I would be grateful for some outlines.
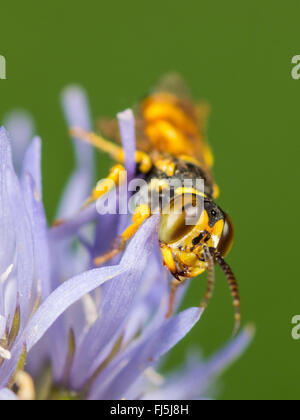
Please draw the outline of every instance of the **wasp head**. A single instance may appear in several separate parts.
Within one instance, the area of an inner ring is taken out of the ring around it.
[[[210,199],[202,195],[194,193],[176,195],[171,201],[167,211],[162,211],[159,233],[160,246],[163,254],[164,262],[174,276],[179,280],[197,276],[207,269],[207,264],[206,255],[204,249],[209,249],[224,256],[229,252],[233,241],[233,226],[230,218]]]

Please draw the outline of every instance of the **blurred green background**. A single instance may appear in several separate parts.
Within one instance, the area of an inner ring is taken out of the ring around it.
[[[298,186],[300,82],[291,79],[292,57],[300,53],[299,1],[274,2],[261,0],[216,2],[171,0],[144,2],[135,0],[103,2],[87,0],[83,2],[60,1],[42,2],[28,0],[24,2],[5,2],[1,4],[0,53],[7,59],[7,80],[0,80],[0,119],[8,111],[17,107],[29,110],[35,117],[38,132],[43,139],[44,198],[50,221],[61,191],[73,165],[73,155],[59,103],[59,95],[64,85],[77,82],[88,90],[94,119],[100,115],[112,115],[135,103],[163,73],[175,70],[183,75],[197,98],[203,98],[210,102],[212,110],[209,126],[209,138],[215,154],[215,176],[221,188],[220,205],[230,213],[235,224],[236,242],[228,260],[239,278],[244,323],[253,322],[257,329],[256,338],[247,353],[223,376],[221,394],[222,399],[296,399],[300,398],[300,343],[291,339],[291,317],[300,313],[300,284],[295,262],[298,258],[298,223],[299,205]],[[218,270],[216,293],[201,322],[173,352],[168,366],[183,362],[188,346],[201,346],[205,355],[209,355],[229,339],[233,322],[231,300],[224,278]],[[204,281],[193,280],[185,304],[197,305],[204,290]],[[99,155],[99,176],[103,176],[109,167],[109,160]]]

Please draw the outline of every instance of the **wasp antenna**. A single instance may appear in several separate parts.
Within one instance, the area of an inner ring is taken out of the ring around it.
[[[226,277],[231,293],[231,295],[233,300],[233,304],[235,308],[235,324],[234,331],[233,335],[236,336],[239,331],[241,322],[240,301],[239,291],[237,282],[235,276],[232,271],[230,267],[219,253],[215,253],[214,256],[215,259],[224,273]]]
[[[204,253],[205,259],[207,263],[208,276],[207,283],[207,289],[203,300],[200,306],[202,308],[206,308],[210,299],[212,298],[214,287],[215,282],[214,267],[214,259],[207,246],[204,246]]]

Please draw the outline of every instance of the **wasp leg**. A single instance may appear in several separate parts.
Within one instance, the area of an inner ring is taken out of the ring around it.
[[[119,146],[113,143],[94,133],[85,131],[85,130],[78,128],[72,128],[70,131],[71,135],[94,146],[99,149],[108,154],[115,160],[118,162],[123,163],[125,162],[125,157],[124,150]],[[143,173],[148,173],[151,169],[153,164],[152,160],[148,154],[137,149],[135,156],[136,163],[139,165],[139,170]]]
[[[124,182],[125,178],[125,172],[126,174],[125,168],[119,164],[114,166],[110,170],[109,175],[104,179],[98,182],[91,195],[85,202],[81,208],[81,210],[85,209],[88,205],[95,201],[110,191],[116,186],[120,185]]]
[[[166,318],[170,318],[173,315],[174,311],[174,307],[176,295],[176,292],[181,283],[174,279],[171,284],[170,286],[170,290],[168,306],[168,310],[166,314]]]
[[[124,231],[119,240],[113,247],[111,250],[101,256],[95,258],[94,261],[95,265],[99,266],[105,263],[118,254],[125,248],[126,242],[132,238],[138,230],[142,223],[151,216],[151,211],[148,205],[144,204],[139,205],[134,212],[133,219],[133,223]]]
[[[126,172],[124,166],[117,164],[111,168],[108,177],[98,182],[92,193],[88,199],[84,202],[80,209],[80,211],[84,210],[87,206],[95,201],[110,191],[115,187],[121,185],[124,181]],[[54,221],[53,226],[54,228],[62,225],[67,222],[67,219],[58,219]]]
[[[184,279],[182,280],[180,276],[181,273],[179,273],[175,262],[174,259],[172,251],[166,244],[160,243],[161,253],[162,251],[164,265],[165,265],[174,277],[171,283],[170,288],[169,300],[168,305],[168,309],[166,314],[166,318],[170,318],[173,315],[174,311],[174,306],[177,288],[186,280]]]

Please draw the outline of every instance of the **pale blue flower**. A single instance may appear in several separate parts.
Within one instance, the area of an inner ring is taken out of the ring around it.
[[[66,187],[56,216],[67,221],[62,225],[48,230],[41,199],[40,150],[40,139],[35,138],[27,150],[19,177],[15,173],[12,165],[10,146],[6,130],[0,129],[0,241],[3,251],[0,255],[0,299],[0,338],[5,336],[5,331],[20,307],[20,327],[17,335],[9,346],[2,343],[2,356],[8,351],[10,357],[0,360],[0,399],[15,399],[14,394],[4,387],[9,386],[22,352],[28,352],[27,371],[35,378],[46,372],[50,361],[52,382],[46,391],[45,398],[128,399],[190,399],[207,397],[207,390],[216,376],[244,351],[252,336],[247,330],[207,361],[192,360],[184,367],[166,377],[157,374],[164,355],[185,336],[198,321],[202,312],[199,308],[190,308],[166,320],[169,289],[167,272],[163,268],[157,244],[158,216],[154,216],[144,223],[127,247],[121,259],[117,258],[106,267],[93,268],[93,258],[107,249],[112,241],[128,223],[128,217],[115,215],[98,216],[95,204],[80,213],[78,210],[91,191],[94,180],[94,161],[92,148],[74,140],[76,161],[75,169]],[[62,101],[68,125],[91,129],[87,99],[81,89],[73,87],[64,91]],[[135,164],[133,157],[135,148],[134,121],[130,112],[118,115],[126,158],[126,168],[132,177]]]
[[[25,156],[22,173],[18,179],[12,164],[11,147],[7,131],[1,127],[0,132],[0,237],[1,241],[0,264],[1,279],[0,284],[0,389],[10,385],[18,364],[40,339],[48,329],[65,310],[76,301],[108,280],[130,272],[135,264],[134,257],[140,253],[134,252],[123,261],[117,266],[86,271],[57,287],[52,287],[50,279],[51,271],[50,266],[48,236],[45,217],[41,199],[39,161],[40,163],[40,141],[37,137],[31,143]],[[143,238],[137,238],[137,242],[131,244],[141,252],[146,247],[145,243],[153,231],[152,225],[145,226]],[[6,391],[1,395],[8,395]]]

